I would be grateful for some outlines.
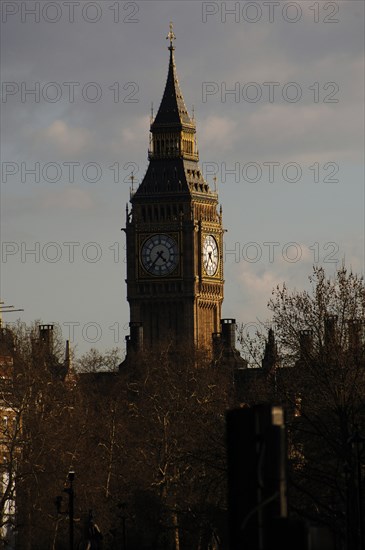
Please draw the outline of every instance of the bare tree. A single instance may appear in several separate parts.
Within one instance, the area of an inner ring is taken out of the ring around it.
[[[134,470],[133,475],[140,492],[134,495],[136,514],[146,498],[152,503],[149,511],[150,533],[156,538],[148,542],[157,548],[166,545],[177,550],[181,547],[204,545],[202,541],[206,530],[214,531],[215,516],[225,510],[225,471],[224,414],[233,399],[232,374],[212,367],[208,359],[202,354],[171,354],[168,350],[150,355],[139,361],[137,370],[129,375],[128,386],[129,430],[132,446]],[[146,539],[139,544],[148,544]]]
[[[343,265],[332,277],[327,277],[323,268],[315,268],[310,278],[311,291],[290,291],[285,284],[274,289],[268,306],[272,314],[272,321],[278,353],[269,370],[255,369],[257,376],[252,376],[252,380],[259,380],[264,387],[265,399],[274,399],[285,404],[288,415],[289,434],[291,507],[299,514],[318,524],[327,525],[336,535],[337,547],[355,550],[364,548],[364,484],[363,480],[364,456],[361,451],[362,437],[365,433],[365,288],[363,278],[347,270]]]

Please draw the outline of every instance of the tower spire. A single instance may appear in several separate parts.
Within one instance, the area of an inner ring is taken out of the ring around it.
[[[210,190],[199,166],[195,122],[189,115],[184,101],[177,74],[174,43],[175,37],[172,22],[167,36],[169,55],[168,73],[162,98],[155,115],[151,112],[150,140],[148,157],[149,165],[141,183],[131,197],[131,212],[126,214],[127,266],[127,295],[130,307],[131,342],[133,343],[135,328],[143,329],[145,351],[170,348],[171,342],[175,348],[184,346],[184,350],[205,347],[210,350],[212,346],[212,333],[218,332],[223,298],[223,232],[221,214],[217,213],[218,195]],[[133,354],[133,347],[128,346],[125,365],[131,368],[137,359]]]
[[[176,38],[173,29],[173,25],[171,21],[170,26],[170,30],[166,38],[170,43],[169,48],[170,54],[168,73],[164,93],[156,116],[154,122],[151,126],[152,133],[157,127],[172,127],[172,126],[181,128],[182,125],[188,125],[192,130],[195,126],[188,113],[179,84],[177,74],[174,56],[174,52],[175,48],[173,42]]]
[[[180,158],[180,157],[194,161],[198,161],[198,154],[195,135],[196,131],[195,121],[191,119],[187,110],[178,80],[174,55],[175,48],[173,42],[176,38],[173,28],[173,23],[170,21],[170,29],[166,39],[169,40],[169,48],[170,53],[167,79],[162,99],[156,115],[153,120],[151,116],[151,124],[150,128],[151,136],[149,154],[149,159],[168,158]]]

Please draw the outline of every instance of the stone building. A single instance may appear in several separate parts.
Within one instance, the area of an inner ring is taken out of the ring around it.
[[[146,174],[136,191],[131,192],[131,210],[127,207],[125,228],[127,256],[127,297],[130,307],[130,335],[127,341],[127,362],[133,352],[144,350],[153,350],[163,346],[188,350],[204,349],[212,356],[217,353],[242,366],[243,362],[234,346],[235,321],[231,319],[221,320],[224,287],[223,264],[223,234],[222,207],[218,205],[218,193],[205,181],[199,164],[195,119],[188,113],[178,80],[175,61],[174,32],[170,23],[169,42],[169,63],[167,79],[161,103],[156,116],[151,118],[150,134],[149,163]]]
[[[18,485],[24,450],[29,430],[29,407],[42,409],[42,391],[37,383],[42,379],[42,369],[48,374],[50,383],[57,380],[66,385],[72,379],[69,343],[66,343],[65,357],[63,361],[59,360],[53,349],[53,325],[39,325],[37,337],[30,337],[31,351],[25,363],[23,354],[17,349],[17,343],[15,331],[0,324],[0,465],[0,540],[8,550],[18,547],[17,525],[22,522],[20,518],[25,501],[24,492]],[[21,345],[27,344],[24,340]]]

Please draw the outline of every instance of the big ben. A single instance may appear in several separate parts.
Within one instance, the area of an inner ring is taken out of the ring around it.
[[[175,62],[174,32],[170,23],[169,42],[169,63],[167,79],[161,103],[155,118],[151,118],[150,134],[149,163],[145,176],[136,191],[131,194],[131,209],[127,208],[126,224],[127,272],[127,297],[130,307],[131,336],[133,340],[133,329],[143,333],[143,346],[145,350],[166,346],[182,349],[211,349],[213,334],[219,333],[224,282],[223,275],[223,242],[222,209],[218,209],[218,195],[206,182],[198,163],[195,120],[189,115],[180,89]]]

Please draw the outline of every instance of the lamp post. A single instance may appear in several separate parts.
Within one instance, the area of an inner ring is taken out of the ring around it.
[[[63,490],[68,494],[69,498],[69,550],[73,550],[74,546],[74,495],[73,482],[75,477],[75,473],[72,469],[68,474],[69,487]]]
[[[57,514],[68,515],[69,519],[69,550],[74,550],[74,495],[73,482],[75,477],[75,473],[72,469],[68,474],[69,486],[62,490],[68,494],[68,510],[64,512],[61,510],[62,506],[62,496],[57,496],[55,500],[55,504],[57,509]]]

